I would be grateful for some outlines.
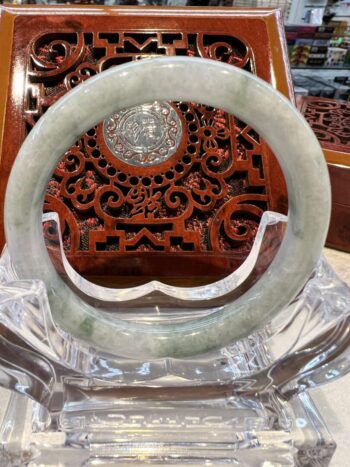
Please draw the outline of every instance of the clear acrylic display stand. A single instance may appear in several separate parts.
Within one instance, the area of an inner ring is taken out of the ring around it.
[[[128,463],[166,465],[213,465],[230,463],[242,466],[325,466],[330,462],[335,446],[307,390],[344,375],[350,367],[350,290],[333,272],[323,257],[307,283],[296,299],[260,331],[218,351],[192,358],[137,361],[102,353],[77,340],[56,326],[51,314],[44,284],[37,280],[17,280],[5,248],[0,263],[0,384],[13,391],[1,428],[0,466],[61,466],[114,465]],[[212,313],[257,280],[270,264],[281,242],[287,218],[268,211],[263,216],[252,251],[243,265],[225,279],[204,287],[182,289],[155,282],[122,291],[108,289],[92,284],[79,276],[66,261],[59,235],[56,243],[51,241],[49,249],[66,281],[76,288],[85,299],[98,303],[107,296],[109,307],[105,311],[112,321],[115,316],[137,322],[179,321]],[[51,222],[50,231],[59,231],[56,214],[45,214],[44,223]],[[128,306],[121,312],[120,301],[121,292]]]

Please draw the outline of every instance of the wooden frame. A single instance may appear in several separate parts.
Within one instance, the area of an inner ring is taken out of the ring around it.
[[[143,33],[166,31],[170,33],[193,34],[231,35],[248,45],[252,66],[251,71],[269,82],[288,97],[294,99],[281,15],[277,10],[255,9],[209,8],[197,9],[185,8],[95,7],[65,6],[61,7],[25,6],[15,7],[5,6],[0,9],[0,41],[2,49],[0,74],[3,85],[0,91],[0,125],[2,137],[0,143],[0,217],[2,212],[7,179],[14,159],[27,131],[23,117],[29,119],[27,87],[34,86],[43,66],[33,51],[33,44],[45,35],[75,33],[82,34],[86,31],[138,31]],[[164,270],[160,276],[169,274],[169,269],[174,276],[188,275],[192,277],[209,270],[211,278],[222,277],[240,265],[247,255],[251,244],[250,240],[243,247],[233,251],[181,251],[184,262],[178,261],[179,253],[170,250],[163,252],[133,251],[118,254],[118,271],[111,260],[116,252],[96,251],[95,245],[87,251],[78,248],[67,252],[68,258],[80,273],[90,276],[120,276],[135,276],[135,264],[144,264],[136,271],[136,276],[151,278],[159,277],[159,271]],[[284,212],[287,208],[286,191],[282,174],[272,154],[262,141],[263,150],[267,155],[267,208]],[[46,98],[34,96],[32,107],[46,107]],[[36,76],[30,82],[31,64],[36,59]],[[4,243],[3,231],[0,231],[0,245]],[[254,230],[246,238],[253,238]],[[165,256],[167,267],[163,267]],[[178,280],[173,277],[169,282]]]

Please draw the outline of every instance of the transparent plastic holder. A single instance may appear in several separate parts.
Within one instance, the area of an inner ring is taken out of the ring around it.
[[[350,290],[334,273],[323,257],[303,289],[295,299],[261,330],[231,345],[204,355],[181,359],[134,360],[104,353],[74,338],[56,325],[51,314],[44,283],[36,280],[18,280],[5,248],[0,263],[0,318],[3,330],[0,339],[0,384],[14,391],[2,426],[2,465],[16,465],[28,458],[29,465],[94,465],[103,461],[105,465],[130,462],[184,465],[207,462],[256,466],[279,465],[328,465],[335,446],[306,390],[347,374],[349,363]],[[57,214],[44,214],[45,231],[50,224],[49,251],[65,281],[77,289],[83,298],[100,306],[110,319],[117,317],[137,322],[177,322],[213,313],[249,287],[261,276],[271,262],[282,240],[287,217],[267,211],[262,218],[252,250],[243,265],[224,279],[204,287],[178,288],[154,281],[138,287],[116,290],[95,285],[78,275],[70,266],[64,254]],[[29,429],[24,429],[25,418],[19,412],[25,406],[29,413]]]

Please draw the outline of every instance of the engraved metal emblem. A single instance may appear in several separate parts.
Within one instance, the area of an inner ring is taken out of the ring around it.
[[[180,143],[182,136],[182,126],[180,118],[174,108],[169,104],[165,102],[155,102],[151,104],[146,104],[121,111],[105,120],[103,126],[103,131],[105,142],[112,153],[120,160],[134,166],[150,166],[160,164],[172,156],[176,151]]]

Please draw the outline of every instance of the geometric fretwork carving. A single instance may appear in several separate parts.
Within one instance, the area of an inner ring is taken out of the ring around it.
[[[350,152],[350,102],[316,97],[303,97],[301,101],[301,111],[316,135],[322,147],[336,151]]]
[[[124,109],[92,128],[71,147],[57,166],[47,187],[44,210],[59,213],[67,259],[78,272],[93,281],[113,287],[136,285],[156,279],[179,285],[204,284],[225,276],[239,267],[249,254],[262,213],[265,209],[286,213],[288,208],[287,192],[282,172],[273,154],[264,141],[249,126],[223,111],[192,102],[149,102],[137,113],[135,109]],[[1,6],[0,24],[2,85],[0,91],[0,216],[4,211],[4,199],[8,177],[23,140],[46,110],[58,99],[81,82],[110,67],[136,60],[176,55],[202,57],[227,63],[255,74],[293,101],[293,93],[284,40],[282,16],[278,10],[250,9],[129,7],[125,8],[97,6],[87,9],[67,5],[35,8],[25,6]],[[44,227],[53,261],[60,271],[57,246],[58,235],[50,224]],[[0,248],[5,245],[4,229],[0,224]],[[44,166],[46,154],[42,154]]]
[[[120,160],[113,155],[104,141],[102,123],[89,131],[65,154],[63,161],[59,163],[47,189],[45,209],[57,211],[64,224],[64,247],[69,252],[89,251],[95,253],[101,251],[129,252],[134,251],[194,252],[215,251],[249,251],[262,213],[269,205],[266,193],[265,161],[258,135],[248,126],[220,110],[193,103],[177,102],[171,104],[181,121],[183,133],[181,144],[174,155],[159,165],[144,167],[135,167]],[[81,33],[71,34],[55,32],[38,37],[30,46],[30,59],[28,63],[28,83],[25,111],[28,132],[46,109],[69,90],[86,79],[112,66],[157,55],[179,55],[198,56],[222,61],[253,72],[254,64],[249,46],[233,36],[226,35],[173,33]]]

